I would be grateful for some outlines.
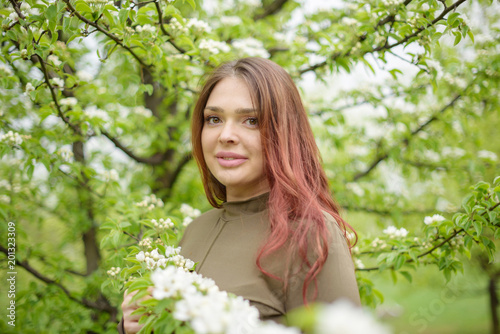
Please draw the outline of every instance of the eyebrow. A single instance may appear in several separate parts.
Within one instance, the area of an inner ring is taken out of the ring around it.
[[[235,110],[236,115],[237,114],[250,114],[257,113],[257,110],[253,108],[239,108]],[[224,110],[222,108],[215,106],[207,106],[206,105],[205,110],[209,110],[214,112],[223,113],[224,113]]]

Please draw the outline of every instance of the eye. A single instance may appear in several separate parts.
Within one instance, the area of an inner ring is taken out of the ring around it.
[[[255,117],[250,117],[245,120],[245,123],[249,125],[254,127],[258,126],[258,119]]]
[[[209,124],[217,124],[221,123],[221,119],[219,117],[215,116],[208,116],[205,118],[205,122]]]

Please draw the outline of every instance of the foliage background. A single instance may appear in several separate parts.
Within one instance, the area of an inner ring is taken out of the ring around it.
[[[436,266],[446,253],[432,254],[416,268],[408,267],[405,274],[389,269],[369,270],[381,262],[365,253],[375,250],[370,243],[390,225],[409,230],[409,237],[425,239],[423,217],[439,213],[451,220],[471,186],[482,180],[491,183],[499,170],[499,28],[499,4],[493,1],[377,0],[336,2],[322,9],[317,2],[276,0],[201,3],[197,1],[76,1],[12,1],[2,3],[0,116],[2,140],[0,144],[0,213],[4,222],[16,222],[18,271],[16,291],[16,333],[115,332],[122,292],[105,284],[110,266],[123,266],[124,246],[134,243],[140,232],[141,209],[133,205],[152,193],[167,204],[156,214],[177,216],[181,202],[203,210],[209,210],[195,165],[190,156],[189,119],[201,75],[222,61],[243,56],[266,56],[285,67],[300,86],[334,194],[360,236],[358,278],[364,302],[373,307],[401,333],[489,332],[490,324],[490,300],[495,300],[498,265],[488,260],[485,244],[471,247],[471,254],[452,254],[455,263],[446,268]],[[6,267],[6,240],[2,240],[2,272]],[[0,332],[13,332],[2,315]],[[1,310],[6,309],[5,286],[1,284]],[[443,298],[442,291],[450,291],[457,299]],[[463,274],[451,276],[459,267],[463,265]],[[103,224],[115,224],[115,229],[103,229]],[[6,224],[1,225],[2,236],[6,235]]]

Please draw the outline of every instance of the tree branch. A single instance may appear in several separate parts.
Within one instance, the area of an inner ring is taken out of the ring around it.
[[[152,165],[158,165],[162,164],[165,160],[165,154],[161,153],[157,153],[151,157],[144,158],[146,157],[140,157],[135,154],[118,140],[112,136],[107,132],[103,130],[100,132],[112,142],[116,145],[115,146],[121,150],[127,155],[134,160],[138,162],[147,164]]]
[[[254,15],[253,19],[256,21],[263,19],[280,11],[285,4],[288,0],[274,0],[270,5],[265,8],[264,7],[264,12],[262,14]]]
[[[394,145],[383,154],[375,158],[375,159],[365,171],[359,173],[354,176],[353,181],[356,181],[365,176],[369,174],[374,168],[378,166],[379,163],[383,161],[389,157],[389,153],[388,152],[398,147],[404,146],[408,146],[409,140],[424,129],[430,124],[434,121],[438,119],[437,115],[444,113],[446,110],[454,105],[458,99],[462,97],[462,95],[458,95],[439,111],[424,123],[419,126],[418,128],[411,132],[409,138],[405,138],[402,142],[397,145]],[[382,143],[379,140],[378,144]]]
[[[161,7],[158,1],[154,1],[158,14],[158,16],[160,28],[163,34],[169,37],[169,38],[168,42],[176,49],[181,53],[185,54],[187,51],[177,45],[173,40],[173,38],[170,33],[167,32],[164,27],[163,22],[163,14],[161,8]],[[192,60],[192,56],[188,56],[191,58]]]
[[[91,309],[95,309],[106,312],[111,314],[116,313],[116,309],[108,303],[98,303],[84,299],[80,300],[73,296],[67,288],[58,282],[47,277],[43,275],[35,269],[25,260],[21,260],[16,257],[16,264],[20,266],[30,273],[38,279],[45,283],[49,285],[53,285],[61,289],[66,295],[69,299],[87,308]],[[1,245],[0,246],[0,251],[6,255],[8,255],[8,250]]]
[[[130,53],[142,66],[150,68],[154,67],[154,65],[150,64],[149,65],[144,62],[131,48],[123,44],[122,40],[108,31],[103,28],[98,24],[89,20],[80,14],[72,5],[69,0],[62,0],[67,6],[71,13],[76,16],[82,21],[89,25],[94,27],[100,32],[104,34]]]

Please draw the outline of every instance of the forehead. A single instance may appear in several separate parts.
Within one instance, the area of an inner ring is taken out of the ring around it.
[[[206,106],[231,107],[231,109],[242,108],[252,108],[253,106],[251,94],[246,83],[242,79],[235,77],[227,77],[218,82],[213,89],[207,101]]]

